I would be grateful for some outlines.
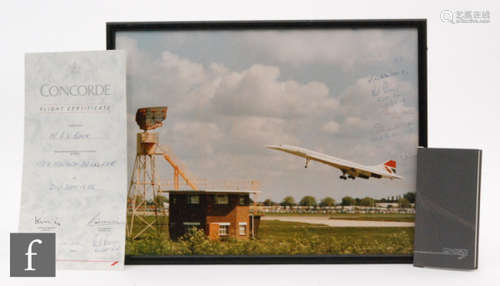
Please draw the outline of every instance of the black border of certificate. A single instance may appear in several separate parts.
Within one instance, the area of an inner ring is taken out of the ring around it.
[[[188,22],[111,22],[106,24],[106,32],[107,50],[115,49],[116,32],[133,31],[176,31],[181,30],[185,31],[194,30],[246,30],[251,29],[255,30],[278,29],[337,29],[341,28],[354,29],[390,29],[413,28],[417,29],[418,37],[418,86],[419,116],[418,120],[419,128],[419,146],[427,147],[427,51],[427,19],[392,19],[388,20],[304,20],[254,21],[210,21]],[[147,256],[136,256],[126,255],[125,264],[214,264],[334,264],[405,263],[413,263],[413,255],[334,255],[256,256],[159,256],[155,255]]]

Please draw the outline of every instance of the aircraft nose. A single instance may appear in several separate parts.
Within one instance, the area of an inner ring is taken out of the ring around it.
[[[266,145],[266,148],[271,149],[277,149],[280,147],[277,145]]]

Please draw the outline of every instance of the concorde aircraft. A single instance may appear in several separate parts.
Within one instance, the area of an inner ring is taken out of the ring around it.
[[[288,145],[268,145],[267,148],[292,154],[306,159],[305,168],[307,168],[310,161],[312,160],[337,168],[342,171],[341,179],[347,180],[348,178],[353,180],[357,177],[368,179],[371,177],[376,178],[402,179],[404,178],[396,174],[396,161],[392,160],[385,162],[385,163],[373,166],[366,166],[353,162],[331,156],[304,148]]]

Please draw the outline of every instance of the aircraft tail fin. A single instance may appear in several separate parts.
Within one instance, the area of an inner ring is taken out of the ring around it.
[[[386,171],[391,174],[396,174],[396,166],[397,164],[395,160],[390,160],[384,163],[383,162],[383,167],[385,170]]]

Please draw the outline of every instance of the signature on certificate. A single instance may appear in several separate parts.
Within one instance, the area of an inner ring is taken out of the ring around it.
[[[113,219],[103,219],[99,216],[101,216],[101,213],[97,213],[96,215],[92,217],[88,223],[89,226],[100,226],[119,225],[124,223],[120,221]]]

